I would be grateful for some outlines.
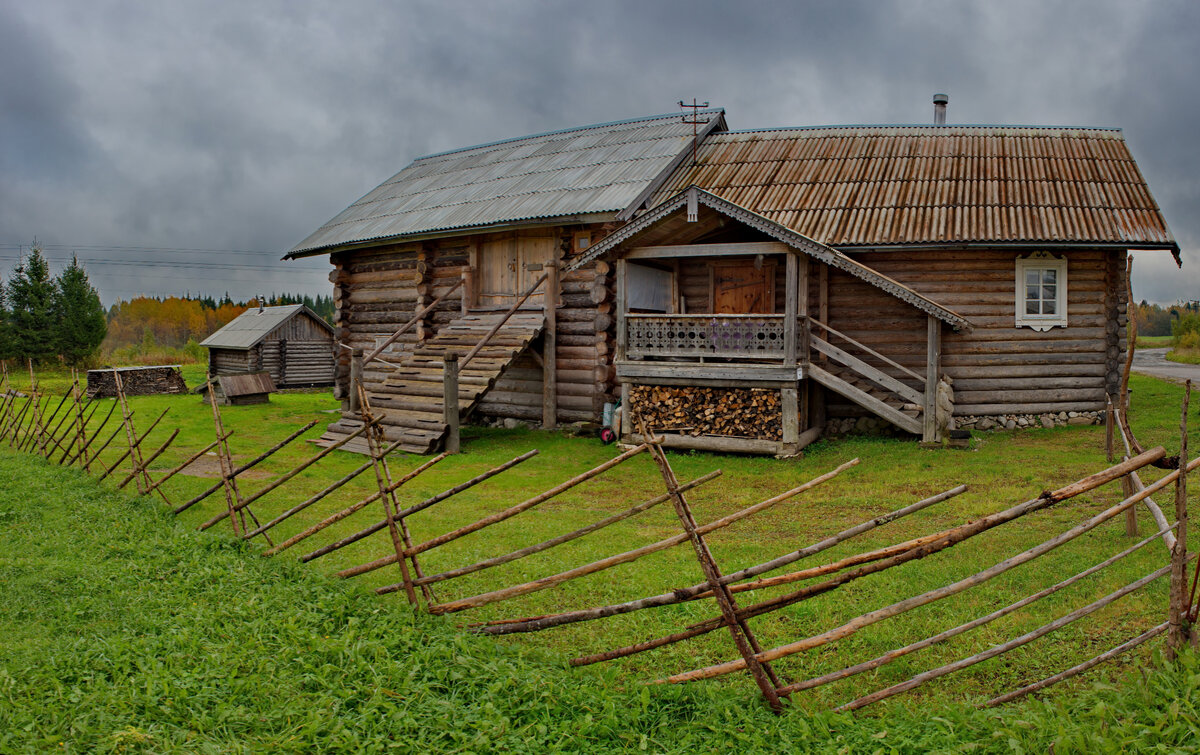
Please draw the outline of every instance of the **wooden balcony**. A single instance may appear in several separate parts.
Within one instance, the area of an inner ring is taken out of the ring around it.
[[[624,348],[617,361],[618,377],[622,379],[653,378],[664,384],[735,384],[741,381],[752,383],[792,383],[804,376],[796,363],[795,320],[781,314],[694,314],[690,315],[629,313],[624,316],[619,340]]]

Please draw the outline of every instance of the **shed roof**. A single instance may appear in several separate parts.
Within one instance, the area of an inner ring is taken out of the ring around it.
[[[333,330],[322,318],[303,304],[294,304],[250,309],[239,315],[223,327],[206,338],[200,345],[205,347],[244,350],[252,348],[265,338],[278,327],[303,311],[332,334]]]
[[[844,126],[714,133],[699,146],[696,163],[679,168],[663,185],[649,203],[665,202],[693,184],[815,240],[838,248],[957,243],[1076,243],[1171,249],[1178,259],[1179,249],[1127,146],[1120,129],[1007,126]]]
[[[617,213],[629,205],[659,178],[664,178],[692,141],[694,127],[677,113],[594,125],[507,140],[421,157],[347,208],[293,248],[285,257],[311,256],[342,245],[547,218]],[[700,130],[725,129],[723,109],[700,110],[700,116],[709,116],[709,125]]]

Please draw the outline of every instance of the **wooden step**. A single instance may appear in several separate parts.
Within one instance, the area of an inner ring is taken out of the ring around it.
[[[886,420],[911,433],[922,434],[923,430],[922,423],[906,415],[897,409],[859,389],[839,377],[817,366],[809,364],[809,376],[814,380]]]

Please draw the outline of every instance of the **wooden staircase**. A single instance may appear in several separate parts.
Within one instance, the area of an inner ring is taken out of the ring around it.
[[[810,337],[810,346],[814,356],[806,367],[806,375],[820,384],[906,431],[918,435],[923,433],[923,423],[918,411],[907,407],[923,407],[925,398],[922,393],[846,350],[838,347],[812,333]],[[860,348],[904,374],[923,383],[921,377],[840,333],[826,327],[829,332]],[[814,357],[821,353],[827,358],[820,362]]]
[[[464,316],[442,327],[434,338],[389,352],[385,358],[391,365],[383,382],[370,385],[367,396],[374,414],[381,417],[387,441],[401,441],[400,449],[409,453],[426,454],[436,451],[442,443],[447,427],[443,419],[443,364],[445,354],[457,354],[460,359],[479,343],[503,317],[503,313],[474,312]],[[543,311],[515,311],[460,372],[458,402],[460,417],[472,411],[501,375],[543,331],[545,320]],[[326,448],[361,427],[361,417],[344,411],[342,419],[331,425],[315,443]],[[367,453],[367,442],[360,437],[343,446],[344,450]]]

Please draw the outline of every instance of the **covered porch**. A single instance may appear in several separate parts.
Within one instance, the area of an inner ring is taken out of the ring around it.
[[[666,204],[629,225],[645,224],[641,232],[628,226],[604,241],[616,275],[616,350],[614,361],[624,409],[623,441],[638,441],[641,421],[673,447],[791,456],[821,436],[829,391],[927,442],[940,439],[935,410],[939,380],[942,326],[962,327],[966,321],[831,249],[789,231],[776,238],[736,216],[727,202],[695,189],[693,222],[680,217],[689,200],[686,194]],[[828,323],[827,305],[830,270],[847,272],[874,285],[876,296],[902,299],[926,342],[924,364],[907,363],[855,339]],[[691,243],[656,243],[679,240]]]

